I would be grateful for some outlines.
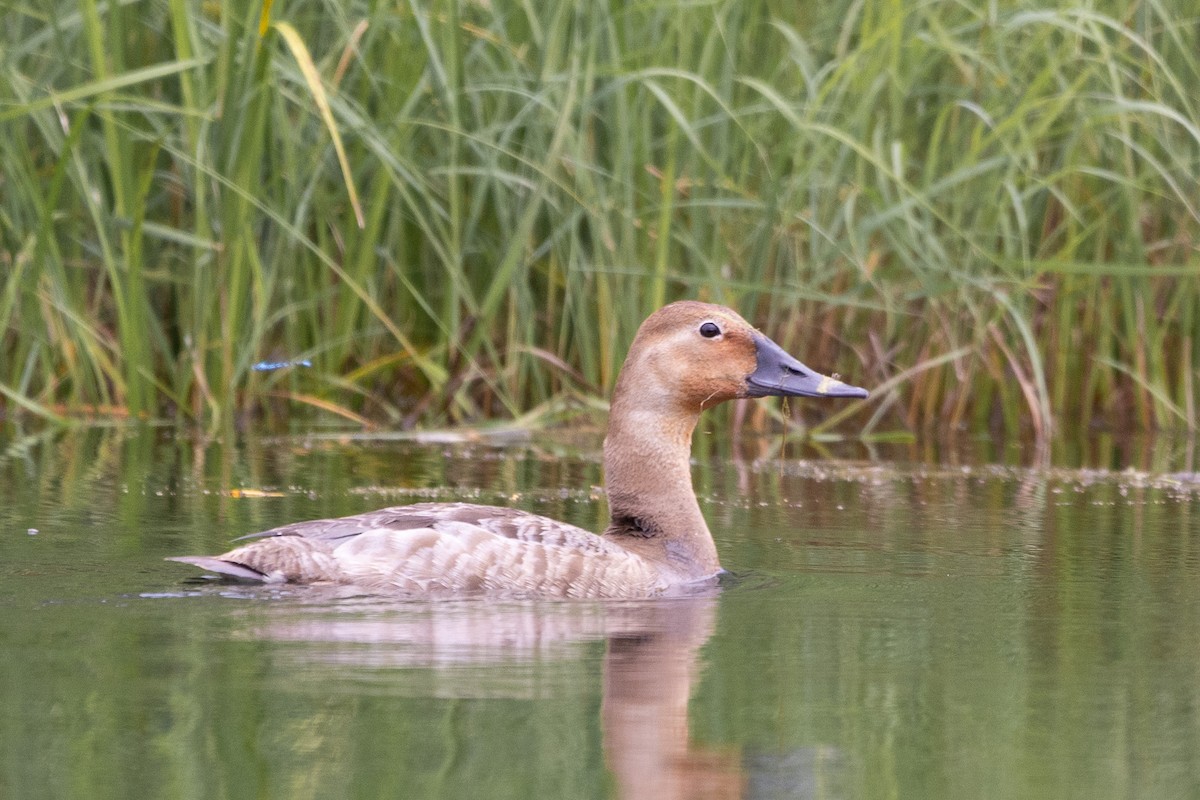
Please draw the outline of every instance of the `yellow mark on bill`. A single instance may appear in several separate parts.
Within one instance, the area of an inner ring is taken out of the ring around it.
[[[828,394],[834,387],[842,384],[842,382],[833,378],[824,375],[818,386],[816,391],[821,394]]]

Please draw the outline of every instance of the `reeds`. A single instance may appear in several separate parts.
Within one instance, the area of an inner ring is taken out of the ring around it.
[[[1067,9],[1017,1],[979,5],[868,0],[815,6],[723,0],[695,3],[354,3],[292,0],[267,9],[242,3],[83,2],[6,6],[0,42],[0,400],[9,411],[60,419],[91,413],[178,418],[217,428],[257,414],[280,423],[302,408],[390,426],[455,424],[516,415],[608,389],[637,323],[662,301],[689,296],[733,304],[813,365],[885,389],[853,414],[865,429],[992,430],[1012,435],[1097,424],[1122,427],[1194,426],[1200,321],[1200,19],[1184,2],[1092,3]],[[257,373],[256,361],[302,358],[314,366]]]

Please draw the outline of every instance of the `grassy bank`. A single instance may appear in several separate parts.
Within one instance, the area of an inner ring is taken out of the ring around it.
[[[767,2],[385,3],[279,0],[270,10],[224,1],[140,0],[6,3],[0,49],[0,387],[6,411],[58,419],[89,413],[178,418],[211,428],[254,417],[278,424],[300,409],[392,426],[439,425],[515,416],[565,397],[603,394],[641,317],[667,299],[698,297],[732,304],[814,366],[881,390],[844,424],[869,430],[990,430],[1012,435],[1098,424],[1135,429],[1193,424],[1200,341],[1200,20],[1189,2],[1095,2],[1064,10],[1021,1],[984,4],[858,0],[820,5]],[[256,361],[309,359],[313,366],[257,372]]]

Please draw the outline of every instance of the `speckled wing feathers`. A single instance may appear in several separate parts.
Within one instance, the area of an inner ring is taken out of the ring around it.
[[[423,503],[390,507],[346,517],[299,522],[240,537],[238,541],[285,536],[298,536],[308,539],[327,541],[345,540],[369,531],[384,529],[398,531],[429,528],[444,522],[460,522],[479,527],[499,536],[513,539],[578,546],[591,551],[607,550],[605,540],[581,528],[518,509],[463,503]]]

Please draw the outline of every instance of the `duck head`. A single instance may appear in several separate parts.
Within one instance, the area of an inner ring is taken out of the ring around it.
[[[639,328],[617,386],[616,396],[631,394],[661,407],[666,405],[696,413],[725,400],[748,397],[787,396],[866,398],[869,392],[812,370],[727,307],[693,301],[683,301],[670,304],[651,315]]]

